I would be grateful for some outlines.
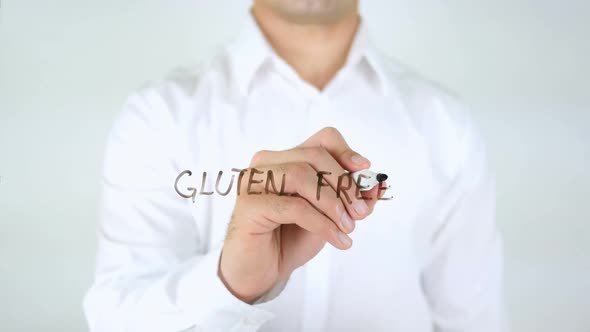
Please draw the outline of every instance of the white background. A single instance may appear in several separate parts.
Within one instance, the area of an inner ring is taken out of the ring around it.
[[[177,65],[198,63],[213,54],[218,44],[236,35],[250,1],[112,0],[94,1],[72,0],[39,1],[25,0],[1,0],[0,21],[0,331],[86,331],[81,305],[84,290],[90,285],[93,265],[100,166],[106,134],[126,95],[150,79],[158,79]],[[506,248],[506,297],[514,331],[590,331],[590,121],[590,2],[582,0],[453,0],[364,0],[363,13],[376,42],[385,52],[458,92],[472,107],[488,143],[498,179],[498,221],[504,235]]]

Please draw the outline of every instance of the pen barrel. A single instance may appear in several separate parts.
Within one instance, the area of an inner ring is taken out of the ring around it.
[[[370,190],[374,187],[380,183],[377,178],[380,173],[372,171],[368,169],[352,172],[351,175],[356,184],[359,184],[361,187],[360,191],[366,191]]]

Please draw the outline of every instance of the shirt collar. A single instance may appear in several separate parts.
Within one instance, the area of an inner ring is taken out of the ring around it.
[[[250,89],[251,84],[259,69],[267,62],[278,56],[266,39],[251,12],[249,14],[239,36],[234,42],[228,45],[227,49],[235,81],[236,87],[242,95],[247,95]],[[384,70],[380,57],[378,53],[370,39],[366,26],[361,19],[359,27],[349,53],[347,61],[344,68],[362,64],[368,66],[371,71],[375,74],[376,82],[376,88],[380,94],[386,94],[386,82],[383,70]]]
[[[366,23],[361,19],[358,29],[350,49],[347,61],[344,67],[348,67],[356,65],[366,65],[376,78],[375,82],[377,91],[383,95],[385,95],[387,91],[387,82],[384,70],[385,70],[379,53],[372,42]]]

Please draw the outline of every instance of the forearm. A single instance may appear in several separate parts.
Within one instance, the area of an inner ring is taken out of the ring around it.
[[[98,273],[94,284],[85,298],[84,307],[92,331],[98,332],[107,331],[144,331],[148,332],[171,331],[177,332],[197,328],[203,331],[242,331],[255,330],[263,323],[272,317],[272,313],[243,302],[232,295],[217,276],[217,269],[220,251],[218,249],[174,265],[164,266],[134,265],[130,262],[111,271]]]

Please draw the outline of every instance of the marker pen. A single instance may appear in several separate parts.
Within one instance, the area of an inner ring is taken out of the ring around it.
[[[376,172],[366,169],[351,173],[353,179],[355,183],[359,183],[362,187],[359,191],[366,191],[370,190],[381,182],[385,181],[389,177],[385,174]],[[359,182],[359,176],[362,177]]]

